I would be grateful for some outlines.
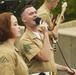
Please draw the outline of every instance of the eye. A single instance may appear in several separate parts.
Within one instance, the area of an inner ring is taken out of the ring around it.
[[[37,14],[37,11],[35,11],[35,14]]]
[[[31,15],[34,13],[32,12],[30,13],[28,14]]]
[[[14,26],[17,26],[18,24],[19,23],[15,23]]]

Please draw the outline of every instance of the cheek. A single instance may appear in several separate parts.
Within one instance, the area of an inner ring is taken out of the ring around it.
[[[16,30],[14,27],[12,30],[13,34]]]
[[[13,32],[14,36],[17,38],[21,36],[21,33],[17,30],[19,29],[14,29]]]
[[[18,34],[17,33],[17,30],[16,29],[12,29],[13,36],[14,35]]]
[[[15,32],[13,33],[17,35],[18,34],[18,30],[16,28],[13,32]]]

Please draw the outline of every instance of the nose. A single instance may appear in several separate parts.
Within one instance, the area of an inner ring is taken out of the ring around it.
[[[20,25],[19,28],[20,30]]]
[[[18,27],[20,30],[20,25],[18,23]]]
[[[37,17],[37,13],[34,13],[34,16]]]

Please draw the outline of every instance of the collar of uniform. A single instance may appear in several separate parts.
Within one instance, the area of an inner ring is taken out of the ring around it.
[[[16,47],[12,45],[8,42],[4,42],[3,44],[7,46],[9,48],[13,49],[18,52],[19,51]]]
[[[40,39],[34,34],[34,33],[26,28],[26,34],[33,39],[36,38]],[[40,35],[43,40],[43,37],[40,33]],[[29,36],[29,34],[30,34],[30,35]]]

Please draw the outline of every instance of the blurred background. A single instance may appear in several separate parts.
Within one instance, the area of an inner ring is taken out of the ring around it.
[[[43,4],[44,0],[0,0],[0,13],[7,11],[9,11],[13,12],[15,16],[16,16],[19,21],[19,24],[22,25],[23,25],[23,24],[20,18],[20,12],[22,8],[26,5],[32,4],[30,5],[32,5],[37,9]],[[66,1],[68,5],[65,12],[64,17],[65,15],[65,21],[63,22],[72,21],[70,20],[75,20],[76,18],[76,0],[65,0]],[[55,10],[52,11],[54,15],[54,19],[56,17],[58,13],[61,13],[62,7],[62,2],[63,0],[60,0],[59,4],[58,5],[55,9]]]

